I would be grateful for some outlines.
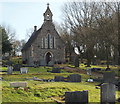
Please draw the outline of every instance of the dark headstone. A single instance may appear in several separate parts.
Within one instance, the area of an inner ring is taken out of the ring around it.
[[[73,92],[65,92],[65,104],[87,104],[88,102],[88,91],[77,91]]]
[[[71,82],[81,82],[81,75],[77,74],[73,74],[68,76],[68,81]]]
[[[60,73],[61,72],[61,68],[53,68],[51,72],[54,73]]]
[[[103,79],[104,83],[115,83],[115,73],[113,72],[105,72],[103,76]]]
[[[91,68],[90,70],[93,72],[97,71],[101,71],[101,68]]]
[[[74,65],[75,67],[79,67],[79,57],[77,55],[74,60]]]
[[[21,64],[17,64],[13,66],[13,71],[20,71],[20,68],[23,66]]]
[[[54,81],[64,81],[64,77],[60,76],[55,76]]]
[[[107,104],[105,103],[110,103],[114,104],[115,102],[115,89],[116,89],[114,84],[110,83],[105,83],[101,85],[101,103]]]

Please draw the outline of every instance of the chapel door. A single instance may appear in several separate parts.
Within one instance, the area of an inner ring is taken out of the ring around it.
[[[49,51],[46,55],[46,62],[47,64],[52,60],[52,56],[50,52]]]

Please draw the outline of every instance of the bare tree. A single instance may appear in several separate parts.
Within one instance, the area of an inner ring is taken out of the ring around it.
[[[11,42],[13,42],[14,41],[16,37],[16,33],[14,29],[9,25],[3,24],[2,27],[4,27],[8,35],[10,43]]]
[[[26,30],[26,40],[28,40],[31,36],[34,31],[34,28],[30,28]]]
[[[107,60],[107,66],[109,69],[109,61],[112,57],[113,53],[114,55],[116,51],[117,48],[118,50],[118,45],[119,21],[118,16],[119,18],[118,5],[120,3],[100,2],[71,2],[67,4],[66,3],[63,10],[64,14],[64,23],[67,29],[68,28],[70,32],[71,33],[72,33],[75,44],[78,48],[81,46],[83,47],[84,51],[85,58],[87,58],[88,62],[87,61],[88,65],[89,66],[91,62],[92,61],[90,60],[94,58],[94,55],[97,55],[97,58]],[[118,14],[117,16],[116,18],[116,14]]]
[[[95,35],[95,27],[96,29],[95,21],[95,17],[94,13],[95,9],[95,3],[93,2],[89,3],[83,2],[71,2],[73,3],[65,4],[65,7],[63,11],[64,11],[65,25],[66,23],[67,28],[69,28],[71,32],[74,36],[74,40],[76,44],[77,47],[79,48],[81,46],[85,48],[85,52],[87,57],[86,57],[88,61],[88,66],[90,66],[91,60],[93,56],[93,51],[96,40]]]
[[[105,49],[105,55],[107,62],[107,68],[109,68],[109,61],[111,57],[111,53],[113,50],[114,48],[114,52],[115,54],[117,47],[118,49],[118,42],[117,25],[116,25],[118,21],[118,19],[116,17],[115,7],[116,3],[112,3],[108,2],[109,3],[103,2],[99,4],[98,3],[97,10],[97,16],[95,17],[98,24],[99,29],[98,30],[99,34],[100,32],[99,36],[99,40],[101,40],[101,42],[99,42],[99,46],[100,45],[102,44]]]

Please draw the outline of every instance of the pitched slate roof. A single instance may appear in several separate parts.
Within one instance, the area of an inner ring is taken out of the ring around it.
[[[32,43],[36,38],[40,32],[41,31],[41,27],[40,29],[32,33],[31,37],[29,39],[22,49],[21,51],[25,50],[30,47]]]
[[[44,29],[45,25],[49,24],[54,26],[55,27],[53,23],[52,22],[48,20],[49,21],[45,21],[41,27],[41,28],[34,32],[33,32],[31,36],[27,42],[24,46],[21,51],[27,50],[35,40],[37,37],[39,33],[40,35],[40,33],[43,27]],[[61,38],[56,30],[56,29],[53,30],[57,33],[55,34],[58,34],[59,38],[62,42],[64,44],[65,44]]]

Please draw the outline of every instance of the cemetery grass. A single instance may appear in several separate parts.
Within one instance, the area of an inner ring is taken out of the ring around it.
[[[36,77],[42,79],[54,79],[54,76],[62,76],[66,77],[69,75],[74,73],[75,75],[75,72],[70,73],[63,69],[61,73],[51,73],[46,71],[50,71],[53,69],[50,67],[41,67],[39,68],[29,68],[29,70],[28,74],[20,74],[20,72],[18,71],[13,72],[13,75],[8,75],[4,73],[2,77],[4,78],[4,81],[2,81],[2,101],[5,102],[55,102],[50,98],[53,97],[64,97],[65,92],[68,91],[79,91],[88,90],[89,92],[89,102],[99,102],[100,100],[100,89],[96,89],[95,86],[96,85],[100,83],[92,83],[84,82],[91,76],[85,75],[87,74],[83,74],[77,73],[81,75],[82,75],[82,82],[77,83],[63,82],[44,82],[40,81],[26,80],[26,78],[31,78]],[[12,82],[17,82],[20,81],[26,81],[28,84],[25,91],[23,88],[18,88],[18,89],[10,87],[9,83]],[[118,98],[120,94],[120,92],[117,91],[116,97]],[[6,70],[6,68],[3,69]]]

